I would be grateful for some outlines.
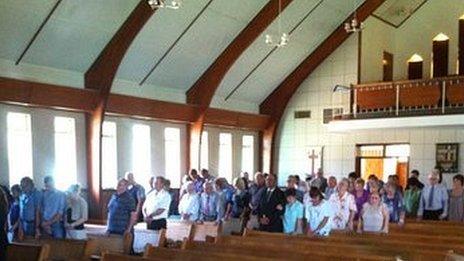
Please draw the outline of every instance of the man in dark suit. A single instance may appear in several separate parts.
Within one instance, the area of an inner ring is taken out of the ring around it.
[[[282,217],[284,213],[285,202],[285,198],[284,194],[277,186],[277,176],[274,174],[270,174],[266,179],[266,190],[262,195],[257,209],[259,224],[259,230],[263,231],[272,232],[278,232],[283,233],[283,228]]]

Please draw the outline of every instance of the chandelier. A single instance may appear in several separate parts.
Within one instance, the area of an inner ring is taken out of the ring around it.
[[[179,9],[181,5],[181,4],[180,0],[171,0],[169,5],[166,2],[166,0],[148,0],[148,3],[153,10],[161,8],[175,9]]]
[[[357,18],[356,5],[354,7],[354,11],[353,18],[350,22],[346,22],[344,25],[344,28],[347,33],[356,33],[360,32],[364,29],[364,25],[361,21],[360,23]]]
[[[281,26],[281,0],[279,0],[278,17],[278,32],[280,36],[279,39],[278,43],[274,41],[274,37],[272,35],[268,34],[265,35],[265,43],[270,46],[277,47],[283,47],[289,44],[289,34],[285,33],[282,33]]]

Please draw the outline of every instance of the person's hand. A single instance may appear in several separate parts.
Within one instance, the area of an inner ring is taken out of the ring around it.
[[[124,234],[123,234],[125,238],[131,235],[131,233],[130,229],[126,229],[124,232]]]
[[[308,235],[306,236],[313,237],[315,236],[314,230],[313,232],[311,229],[308,229],[306,234]]]
[[[388,234],[388,230],[383,230],[381,233],[381,235],[387,235]]]
[[[440,215],[439,218],[441,220],[443,220],[448,216],[444,213]]]
[[[196,223],[198,224],[202,224],[205,223],[201,220],[197,220]]]
[[[269,223],[269,219],[268,218],[264,216],[265,217],[260,218],[260,224],[264,225],[268,225]]]
[[[353,231],[354,230],[354,226],[352,221],[349,221],[347,225],[347,227],[349,231]]]
[[[398,226],[402,228],[403,227],[404,227],[405,222],[403,221],[405,220],[400,219],[398,223]]]
[[[35,237],[35,239],[40,239],[41,235],[41,233],[40,228],[36,228]]]
[[[283,206],[280,204],[279,203],[276,207],[277,210],[282,211],[283,210]]]
[[[417,216],[416,220],[417,218],[417,221],[422,221],[423,217],[421,216]]]
[[[357,231],[355,231],[359,234],[362,234],[363,233],[362,229],[357,229]]]

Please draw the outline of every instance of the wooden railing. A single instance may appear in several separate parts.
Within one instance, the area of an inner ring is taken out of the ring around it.
[[[334,119],[367,118],[392,117],[403,116],[452,114],[457,113],[464,113],[464,76],[449,76],[451,77],[436,78],[424,80],[416,80],[385,82],[363,84],[352,86],[352,110],[350,113],[341,115],[334,115]]]

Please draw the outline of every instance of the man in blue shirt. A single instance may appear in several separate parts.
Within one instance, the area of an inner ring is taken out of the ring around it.
[[[137,219],[136,203],[133,197],[128,193],[127,189],[128,185],[128,181],[122,178],[118,183],[117,187],[116,192],[111,198],[108,205],[108,214],[107,229],[107,233],[112,234],[125,235],[131,233],[134,225]]]
[[[42,195],[35,187],[32,179],[28,177],[23,177],[20,182],[22,193],[19,200],[20,208],[20,235],[21,233],[25,236],[32,236],[32,237],[40,235],[40,220],[39,218],[40,214],[39,212]]]
[[[448,214],[448,201],[449,197],[448,192],[445,186],[439,183],[439,174],[433,171],[429,176],[429,183],[423,188],[422,193],[420,199],[419,207],[417,215],[418,220],[442,220],[446,218]]]
[[[218,225],[221,221],[221,219],[224,215],[224,203],[218,193],[214,192],[213,182],[206,182],[204,185],[204,191],[201,195],[200,202],[200,215],[199,222],[210,221],[215,221]]]
[[[64,230],[64,216],[66,205],[66,197],[64,193],[56,189],[53,178],[50,176],[46,176],[44,179],[45,188],[43,192],[40,210],[41,214],[41,224],[42,232],[55,238],[61,239],[64,238],[65,233]]]

